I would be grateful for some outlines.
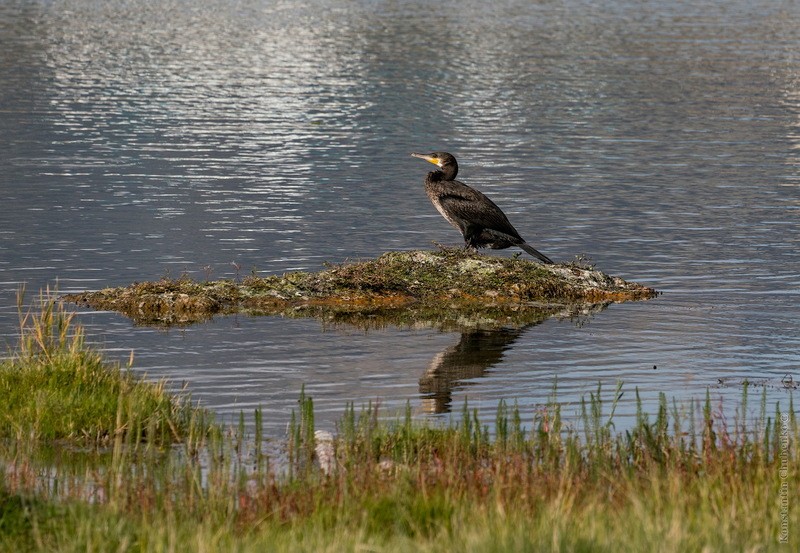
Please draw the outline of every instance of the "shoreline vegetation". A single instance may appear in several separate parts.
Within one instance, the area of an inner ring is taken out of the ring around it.
[[[492,430],[465,404],[460,419],[445,427],[413,420],[410,414],[386,421],[373,406],[346,409],[333,435],[315,430],[313,399],[301,393],[298,411],[292,415],[280,460],[267,454],[258,411],[254,412],[255,435],[247,435],[245,418],[228,428],[186,397],[167,394],[163,383],[137,379],[85,343],[83,332],[61,303],[43,296],[40,312],[21,316],[19,345],[0,364],[0,513],[0,551],[611,551],[784,551],[800,540],[800,510],[796,506],[800,477],[797,443],[800,435],[790,390],[787,409],[768,406],[765,391],[753,402],[746,384],[734,416],[712,406],[709,394],[688,411],[662,397],[656,414],[637,413],[635,425],[621,433],[614,426],[614,411],[623,387],[590,394],[580,404],[576,422],[567,422],[556,396],[535,410],[531,424],[523,425],[518,407],[500,402]]]
[[[64,295],[63,300],[95,309],[119,311],[140,324],[173,325],[204,321],[217,314],[240,312],[297,317],[313,317],[363,326],[373,324],[425,324],[447,328],[472,325],[485,326],[520,325],[577,307],[651,298],[658,294],[655,290],[575,263],[547,266],[524,259],[486,256],[456,248],[442,248],[437,251],[388,252],[375,259],[330,266],[319,273],[295,272],[277,276],[260,277],[252,275],[240,280],[195,281],[187,277],[132,284],[128,286]]]

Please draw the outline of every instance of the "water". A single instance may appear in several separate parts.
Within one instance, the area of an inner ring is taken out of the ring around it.
[[[421,187],[427,164],[408,156],[411,151],[447,150],[459,157],[461,179],[489,194],[531,244],[558,261],[586,254],[604,271],[656,287],[665,294],[654,301],[616,305],[581,322],[553,319],[529,328],[477,335],[402,328],[365,332],[308,320],[237,316],[179,330],[138,327],[117,314],[82,311],[79,319],[110,356],[125,361],[134,350],[134,370],[187,387],[204,404],[226,416],[262,405],[269,433],[281,434],[302,384],[315,399],[320,426],[331,426],[348,402],[378,401],[392,410],[410,404],[416,413],[458,411],[464,400],[489,411],[504,397],[531,412],[548,397],[557,378],[560,400],[572,405],[601,381],[609,391],[621,379],[628,390],[618,412],[630,415],[635,385],[650,406],[661,391],[680,400],[702,398],[710,385],[714,399],[740,396],[739,386],[717,387],[718,379],[769,378],[768,398],[789,403],[779,380],[789,374],[800,380],[800,80],[800,14],[794,1],[672,2],[450,2],[438,3],[318,0],[308,3],[245,1],[65,1],[0,3],[0,328],[6,342],[13,343],[16,322],[15,293],[22,282],[33,292],[51,283],[65,293],[180,275],[215,278],[321,269],[323,263],[370,257],[391,250],[430,248],[432,241],[456,245],[460,238],[429,204]]]

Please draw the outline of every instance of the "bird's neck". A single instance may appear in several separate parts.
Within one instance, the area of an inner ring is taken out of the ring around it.
[[[434,172],[429,172],[426,179],[427,182],[439,182],[443,180],[444,180],[444,173],[441,171],[432,171]]]
[[[457,174],[457,168],[445,167],[441,170],[435,171],[428,173],[427,180],[431,182],[449,181],[454,180]]]

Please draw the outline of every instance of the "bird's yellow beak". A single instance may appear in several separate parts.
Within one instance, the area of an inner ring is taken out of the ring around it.
[[[435,157],[425,154],[416,153],[412,153],[411,156],[419,158],[429,162],[440,167],[441,167],[441,161],[439,158]]]

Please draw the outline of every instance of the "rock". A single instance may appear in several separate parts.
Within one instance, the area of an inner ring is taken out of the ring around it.
[[[417,324],[419,320],[450,321],[457,327],[464,318],[501,321],[520,318],[519,324],[527,324],[526,317],[563,310],[565,305],[603,304],[652,298],[658,294],[654,289],[573,264],[545,265],[519,258],[495,257],[457,249],[444,248],[438,251],[389,252],[375,259],[337,265],[316,273],[293,272],[282,276],[249,277],[239,284],[228,280],[200,283],[187,278],[138,283],[125,287],[63,296],[64,300],[98,309],[118,311],[143,324],[185,324],[205,320],[216,314],[240,311],[271,315],[320,317],[329,320],[372,320],[372,325],[387,315],[391,320],[388,324]]]

